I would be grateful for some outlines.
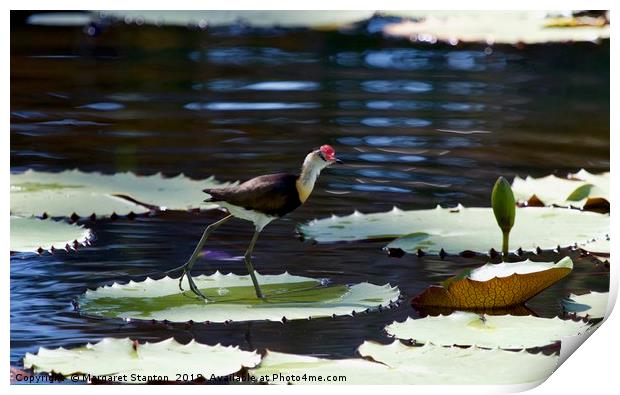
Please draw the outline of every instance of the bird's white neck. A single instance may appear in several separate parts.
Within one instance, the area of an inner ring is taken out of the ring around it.
[[[306,157],[302,166],[301,173],[296,183],[297,190],[299,194],[300,201],[304,203],[313,191],[314,185],[322,169],[326,167],[327,163],[321,159],[317,159],[311,152]]]

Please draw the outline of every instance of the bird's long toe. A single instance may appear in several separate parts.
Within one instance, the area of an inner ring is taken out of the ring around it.
[[[184,270],[181,275],[179,279],[179,289],[183,292],[184,290],[182,285],[183,279],[186,275],[187,274],[186,270]]]
[[[190,287],[190,290],[196,295],[201,298],[205,300],[209,300],[198,288],[195,283],[193,279],[189,273],[187,273],[188,282]]]

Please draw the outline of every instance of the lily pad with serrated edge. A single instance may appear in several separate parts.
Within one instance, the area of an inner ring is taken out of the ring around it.
[[[387,250],[400,250],[410,253],[422,251],[428,254],[441,254],[442,249],[445,253],[455,254],[470,251],[477,253],[487,253],[493,250],[500,250],[502,234],[497,225],[491,209],[481,208],[465,208],[461,207],[451,211],[445,209],[434,219],[439,222],[434,224],[422,223],[418,224],[415,232],[399,237],[387,245]],[[515,224],[510,233],[509,251],[514,252],[519,250],[526,251],[550,250],[559,247],[571,247],[586,240],[606,238],[609,228],[609,215],[555,207],[526,207],[516,209]]]
[[[81,226],[60,221],[56,221],[49,219],[44,220],[32,217],[26,218],[10,216],[10,252],[37,252],[50,251],[54,249],[75,249],[77,245],[86,245],[93,236],[90,230]]]
[[[581,249],[594,254],[603,254],[610,255],[610,239],[599,239],[588,243],[583,244],[578,247]]]
[[[517,384],[543,381],[550,376],[557,366],[558,357],[554,355],[533,354],[524,350],[516,352],[497,349],[484,349],[474,346],[466,348],[456,347],[444,347],[428,343],[420,347],[407,346],[397,340],[390,344],[385,345],[369,341],[364,342],[358,349],[358,353],[362,356],[387,365],[393,368],[410,372],[416,384]]]
[[[145,377],[151,376],[151,381],[177,381],[177,374],[184,378],[200,375],[208,380],[212,375],[225,376],[233,374],[244,368],[254,367],[260,362],[261,356],[255,352],[243,351],[237,347],[217,345],[213,346],[198,343],[193,340],[187,344],[181,344],[172,338],[153,343],[141,343],[127,339],[105,338],[97,343],[71,349],[58,348],[54,349],[40,348],[36,354],[27,353],[23,360],[25,368],[33,369],[36,373],[51,372],[67,376],[80,373],[96,376],[100,381],[145,383]]]
[[[516,176],[512,184],[512,188],[515,198],[518,202],[525,203],[532,205],[554,205],[579,208],[600,207],[605,204],[609,207],[609,193],[610,173],[592,174],[583,169],[577,173],[568,175],[569,178],[560,178],[553,175],[538,178],[534,178],[529,176],[524,179]]]
[[[256,378],[268,378],[271,384],[507,384],[517,384],[545,380],[553,371],[559,359],[555,356],[498,350],[486,350],[475,347],[468,348],[444,347],[428,344],[421,347],[404,346],[399,340],[387,345],[366,341],[358,349],[358,353],[365,358],[331,359],[267,351],[260,364],[248,373]]]
[[[411,303],[415,307],[438,307],[471,310],[479,310],[501,308],[519,305],[524,303],[564,277],[572,271],[573,263],[569,257],[565,257],[557,263],[525,261],[495,264],[490,263],[469,272],[464,276],[457,276],[444,282],[443,286],[431,286],[421,293],[413,298]]]
[[[562,303],[564,310],[569,313],[573,313],[578,317],[593,319],[600,319],[605,317],[609,300],[609,292],[591,292],[586,294],[580,295],[571,294],[568,298],[564,299]]]
[[[610,239],[599,239],[588,243],[582,244],[578,246],[581,250],[585,251],[593,257],[600,262],[609,262],[610,258]]]
[[[130,282],[123,285],[116,283],[93,290],[88,290],[79,299],[80,312],[85,315],[131,319],[182,322],[192,321],[197,322],[216,322],[262,320],[276,321],[345,315],[388,306],[399,298],[399,289],[388,284],[381,286],[368,283],[361,283],[350,286],[326,284],[321,280],[284,273],[279,275],[256,275],[266,299],[262,300],[257,298],[249,275],[224,274],[217,272],[209,276],[205,275],[194,277],[197,286],[211,301],[205,301],[194,296],[190,293],[182,294],[178,287],[178,279],[166,277],[159,280],[147,279],[141,282]],[[184,280],[184,289],[189,289],[186,278]]]
[[[460,205],[455,208],[441,208],[405,211],[395,208],[389,212],[364,214],[355,211],[352,215],[315,220],[300,226],[298,230],[304,238],[321,242],[336,242],[398,238],[388,244],[387,248],[411,252],[423,251],[429,254],[439,254],[443,251],[456,254],[465,251],[473,251],[479,253],[488,253],[491,249],[500,250],[502,245],[502,234],[498,227],[491,208],[466,208]],[[510,250],[515,251],[520,248],[526,251],[570,246],[597,238],[604,238],[609,231],[609,215],[582,211],[551,207],[527,207],[517,208],[515,223],[510,235]]]
[[[601,188],[605,195],[609,196],[610,184],[610,172],[595,173],[591,173],[584,169],[580,169],[577,173],[568,174],[568,178],[573,179],[584,181],[597,186],[597,187]]]
[[[546,346],[562,340],[563,337],[576,335],[584,332],[590,326],[583,322],[579,322],[557,318],[552,319],[529,316],[517,316],[505,315],[501,316],[481,315],[475,313],[458,311],[446,316],[428,317],[417,319],[409,317],[404,322],[394,322],[385,328],[386,332],[392,336],[405,340],[413,340],[420,344],[430,342],[437,345],[446,346],[458,345],[463,346],[469,346],[474,345],[487,348],[520,349]]]
[[[140,176],[130,172],[107,175],[99,173],[87,173],[76,170],[68,170],[57,173],[43,172],[29,170],[23,173],[11,174],[11,213],[22,215],[40,215],[44,213],[52,217],[70,216],[75,213],[78,217],[86,217],[95,214],[99,216],[138,214],[147,213],[152,209],[161,210],[183,210],[200,208],[205,209],[217,208],[215,204],[203,202],[207,196],[202,190],[207,187],[216,187],[230,185],[218,182],[212,177],[202,180],[193,180],[181,174],[171,178],[165,178],[159,173],[148,176]]]

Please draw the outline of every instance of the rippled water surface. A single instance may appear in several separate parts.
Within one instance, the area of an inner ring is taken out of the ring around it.
[[[307,151],[324,143],[332,144],[347,165],[324,171],[309,202],[290,216],[267,227],[257,245],[254,262],[261,273],[279,273],[286,270],[294,274],[328,278],[337,283],[369,282],[398,284],[405,298],[401,306],[385,312],[346,317],[277,323],[252,323],[171,325],[88,319],[73,311],[70,301],[87,289],[117,281],[140,280],[147,274],[183,264],[207,224],[222,215],[218,212],[198,213],[172,212],[134,219],[81,221],[97,235],[94,244],[75,253],[11,256],[11,363],[20,366],[23,353],[36,351],[38,347],[72,346],[110,336],[154,340],[175,336],[178,340],[241,345],[245,349],[263,349],[337,357],[352,356],[363,339],[388,341],[381,329],[388,323],[418,314],[407,302],[412,296],[462,269],[481,264],[482,258],[389,257],[380,249],[385,243],[313,245],[295,239],[294,224],[328,215],[388,210],[395,205],[408,210],[444,205],[489,206],[490,189],[497,176],[564,174],[584,168],[597,172],[609,170],[609,43],[535,46],[519,49],[508,46],[424,46],[362,34],[285,31],[248,32],[222,29],[213,32],[169,27],[127,26],[121,24],[109,26],[89,37],[82,28],[13,26],[11,34],[11,169],[17,172],[30,168],[52,171],[74,168],[109,173],[129,170],[142,174],[186,174],[197,179],[213,175],[222,180],[238,180],[281,170],[296,171]],[[571,292],[608,289],[609,268],[579,258],[572,274],[531,301],[528,306],[538,314],[550,317],[560,313],[560,298]],[[218,270],[245,273],[241,257],[252,233],[250,224],[236,220],[215,233],[195,274]]]

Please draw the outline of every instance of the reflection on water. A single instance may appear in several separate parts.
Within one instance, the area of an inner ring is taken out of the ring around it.
[[[251,110],[280,110],[303,109],[311,109],[320,107],[319,103],[293,103],[271,102],[213,102],[209,103],[189,103],[183,107],[190,110],[236,111]]]
[[[240,80],[230,80],[222,79],[220,80],[212,80],[207,83],[203,84],[200,83],[193,86],[195,90],[206,90],[226,92],[232,91],[245,90],[270,91],[312,91],[320,89],[320,85],[318,83],[310,81],[267,81],[252,83]]]
[[[407,210],[441,205],[489,205],[489,192],[497,176],[563,174],[585,167],[594,172],[609,169],[609,44],[549,45],[518,49],[506,46],[425,46],[364,35],[300,31],[250,36],[241,30],[220,34],[180,28],[113,25],[90,37],[78,27],[13,27],[11,63],[11,170],[80,168],[87,171],[186,174],[195,178],[213,175],[223,180],[245,179],[264,173],[298,169],[306,152],[324,143],[332,144],[347,164],[324,172],[308,205],[266,228],[254,255],[260,272],[308,275],[345,283],[365,281],[397,284],[406,298],[399,307],[382,313],[332,319],[279,323],[244,323],[192,326],[101,321],[78,316],[69,302],[84,290],[115,281],[140,280],[145,274],[178,266],[190,254],[204,226],[219,214],[171,213],[133,220],[85,222],[97,235],[94,245],[75,254],[11,257],[11,363],[40,346],[68,346],[116,335],[152,340],[173,336],[184,342],[193,337],[200,341],[332,356],[351,356],[363,339],[386,341],[382,329],[387,323],[416,315],[407,300],[430,284],[437,283],[461,269],[481,264],[482,259],[416,257],[390,258],[381,249],[383,243],[310,245],[294,239],[294,223],[328,215],[386,210],[395,205]],[[607,289],[608,270],[581,258],[570,276],[537,297],[529,306],[543,316],[559,314],[559,299],[573,292]],[[239,258],[251,235],[251,226],[240,221],[222,228],[212,239],[197,270],[245,272]]]

